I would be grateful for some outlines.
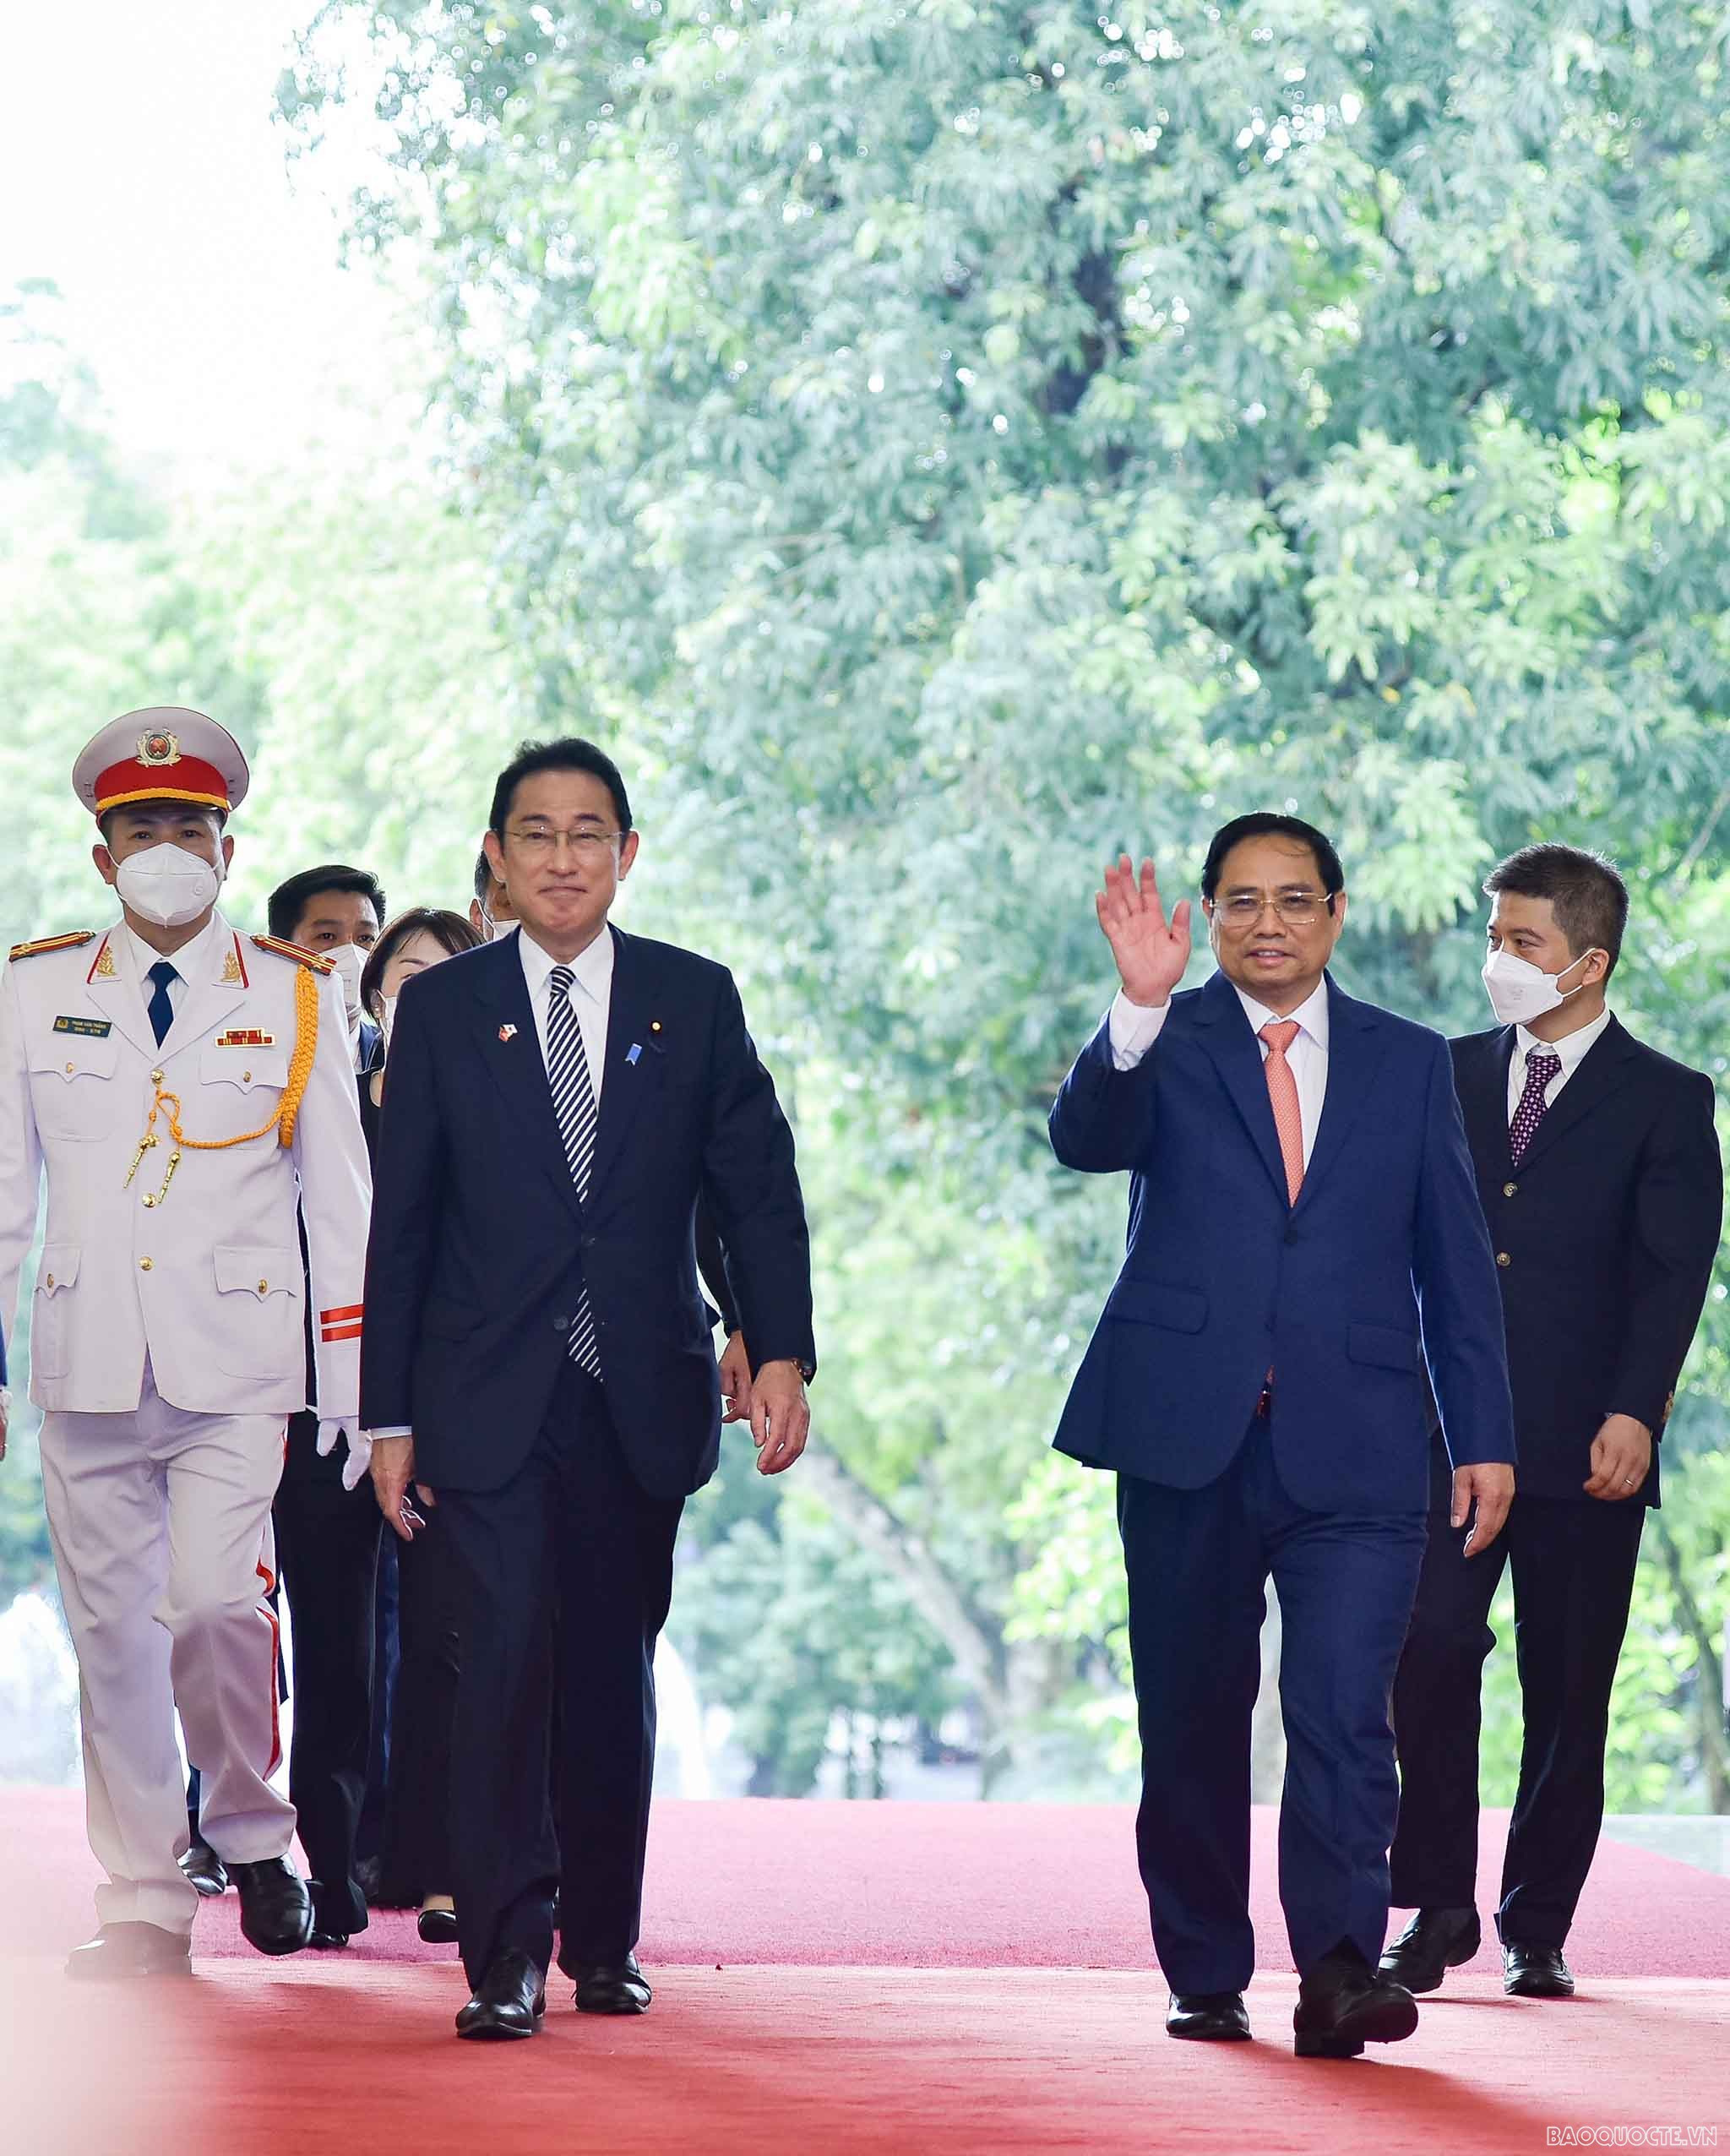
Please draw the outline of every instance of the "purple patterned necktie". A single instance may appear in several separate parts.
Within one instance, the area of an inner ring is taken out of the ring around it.
[[[1520,1162],[1545,1113],[1547,1088],[1559,1073],[1563,1064],[1559,1054],[1534,1048],[1527,1056],[1524,1089],[1509,1129],[1511,1157],[1515,1166]]]

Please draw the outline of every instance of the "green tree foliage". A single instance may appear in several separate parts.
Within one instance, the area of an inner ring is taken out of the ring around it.
[[[1354,903],[1340,967],[1346,983],[1450,1029],[1477,1025],[1476,884],[1493,856],[1537,834],[1604,846],[1631,872],[1638,925],[1618,982],[1623,1010],[1658,1044],[1725,1072],[1730,443],[1725,305],[1730,174],[1720,11],[1560,0],[1130,4],[589,0],[583,6],[330,0],[282,94],[305,138],[348,122],[364,32],[401,183],[361,206],[364,240],[413,235],[433,261],[462,483],[490,530],[541,708],[603,712],[702,817],[683,918],[699,935],[705,896],[764,991],[835,1144],[863,1163],[822,1232],[825,1430],[848,1475],[901,1520],[969,1523],[942,1564],[977,1614],[1020,1579],[1022,1631],[1056,1635],[1076,1683],[1121,1658],[1104,1492],[1039,1456],[1053,1400],[1108,1279],[1119,1197],[1058,1176],[1042,1156],[1042,1107],[1104,1001],[1108,977],[1086,900],[1101,857],[1147,846],[1180,888],[1227,814],[1288,803],[1338,834]],[[1633,1669],[1687,1716],[1696,1655],[1662,1567],[1646,1569]],[[1730,1386],[1721,1285],[1672,1447],[1722,1443]],[[1702,1550],[1701,1625],[1722,1617],[1722,1561]],[[1698,1509],[1722,1553],[1730,1516],[1702,1490]],[[996,1384],[989,1408],[955,1383],[957,1364]],[[860,1279],[861,1248],[899,1270]]]

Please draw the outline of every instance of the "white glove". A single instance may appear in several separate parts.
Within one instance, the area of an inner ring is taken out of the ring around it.
[[[372,1440],[367,1433],[350,1429],[346,1421],[340,1418],[319,1421],[315,1448],[319,1457],[327,1457],[334,1451],[339,1435],[346,1440],[346,1454],[340,1475],[345,1490],[351,1493],[369,1472]]]

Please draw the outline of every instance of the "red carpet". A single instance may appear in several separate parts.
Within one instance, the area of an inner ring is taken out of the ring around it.
[[[744,1801],[659,1803],[652,1818],[643,1959],[662,1965],[1151,1968],[1145,1904],[1135,1870],[1131,1814],[1121,1807]],[[1608,1841],[1602,1843],[1568,1952],[1577,1971],[1627,1976],[1730,1978],[1730,1880]],[[97,1876],[83,1838],[81,1799],[75,1792],[0,1789],[0,1847],[29,1864],[24,1943],[47,1952],[88,1934],[94,1921],[90,1894]],[[1274,1813],[1255,1813],[1253,1908],[1262,1968],[1290,1972],[1292,1965],[1277,1900]],[[373,1912],[372,1929],[356,1938],[350,1958],[449,1963],[454,1950],[422,1947],[407,1913]],[[202,1908],[195,1945],[199,1956],[253,1955],[240,1937],[233,1896]],[[1506,1814],[1486,1814],[1477,1903],[1486,1914],[1494,1907]],[[1500,1966],[1491,1947],[1471,1966],[1488,1975]]]
[[[232,1897],[200,1917],[199,1980],[90,1998],[58,1978],[58,1955],[91,1921],[78,1801],[61,1793],[0,1792],[13,1962],[0,1964],[0,2148],[20,2156],[266,2156],[486,2149],[577,2152],[1034,2151],[1526,2152],[1544,2148],[1549,2126],[1730,2128],[1730,1881],[1606,1843],[1570,1949],[1583,1995],[1558,2005],[1504,2000],[1495,1980],[1469,1974],[1428,2005],[1417,2037],[1354,2063],[1296,2062],[1288,2046],[1293,1987],[1273,1903],[1270,1821],[1258,1821],[1258,1925],[1265,1970],[1250,1993],[1258,2044],[1200,2048],[1165,2039],[1123,1812],[1024,1806],[666,1804],[656,1815],[645,1955],[658,1984],[656,2010],[641,2023],[581,2020],[558,1987],[544,2036],[525,2046],[466,2047],[449,2033],[464,1991],[451,1956],[420,1950],[405,1917],[378,1918],[356,1952],[270,1963],[232,1944]]]

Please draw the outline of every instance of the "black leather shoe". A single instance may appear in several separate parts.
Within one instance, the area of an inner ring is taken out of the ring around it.
[[[279,1957],[299,1951],[310,1944],[313,1927],[313,1908],[307,1882],[300,1877],[286,1856],[246,1864],[231,1864],[227,1869],[240,1896],[242,1933],[258,1952]]]
[[[544,1973],[526,1952],[514,1948],[500,1955],[488,1968],[481,1982],[454,2021],[458,2037],[477,2040],[506,2040],[530,2037],[539,2030],[545,2011]]]
[[[313,1949],[323,1951],[337,1951],[348,1947],[351,1936],[347,1931],[328,1929],[315,1923],[307,1943]]]
[[[208,1897],[219,1897],[226,1892],[229,1882],[228,1874],[222,1860],[208,1844],[195,1841],[177,1861],[183,1874],[201,1896]]]
[[[1174,2038],[1214,2041],[1249,2039],[1251,2033],[1243,1996],[1240,1992],[1174,1994],[1170,1995],[1165,2023],[1167,2034]]]
[[[455,1944],[459,1939],[457,1919],[454,1910],[440,1908],[422,1908],[417,1913],[416,1927],[418,1936],[424,1943]]]
[[[652,1999],[652,1990],[642,1973],[634,1953],[621,1964],[573,1964],[566,1968],[575,1982],[574,2002],[579,2012],[617,2015],[642,2014],[649,2010]]]
[[[1370,1966],[1357,1952],[1336,1947],[1302,1979],[1293,2024],[1296,2056],[1351,2058],[1362,2053],[1367,2042],[1392,2043],[1410,2036],[1417,2028],[1419,2014],[1411,1991]]]
[[[147,1923],[120,1922],[103,1925],[94,1939],[73,1951],[65,1965],[68,1977],[83,1981],[104,1981],[158,1976],[190,1976],[190,1939]]]
[[[1448,1968],[1460,1966],[1472,1958],[1481,1945],[1481,1925],[1475,1908],[1424,1908],[1418,1910],[1398,1939],[1381,1955],[1379,1971],[1415,1995],[1439,1990]]]
[[[1564,1998],[1575,1995],[1575,1980],[1559,1947],[1503,1943],[1504,1991],[1510,1995],[1536,1998]]]

